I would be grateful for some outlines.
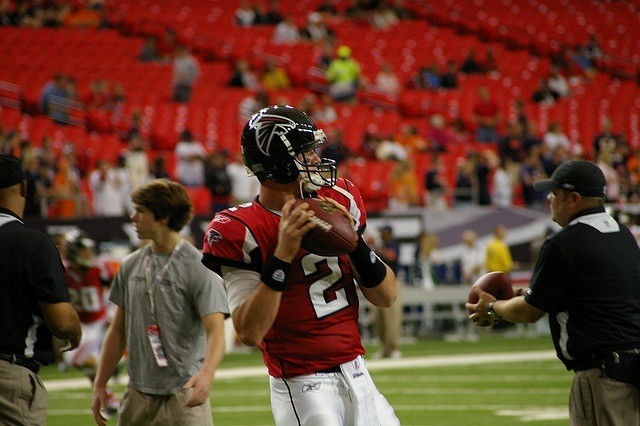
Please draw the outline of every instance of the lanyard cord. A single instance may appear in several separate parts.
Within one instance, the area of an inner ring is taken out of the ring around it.
[[[150,245],[148,249],[145,260],[145,273],[147,286],[149,287],[149,292],[150,312],[152,324],[156,325],[156,316],[154,296],[154,288],[161,282],[169,267],[171,262],[177,255],[182,245],[184,240],[180,240],[178,244],[174,247],[168,260],[153,278],[151,276],[151,257],[152,251]]]

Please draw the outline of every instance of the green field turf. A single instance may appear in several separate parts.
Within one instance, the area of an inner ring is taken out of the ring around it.
[[[524,361],[456,365],[453,360],[459,355],[486,354],[531,351],[552,351],[550,337],[527,338],[486,335],[476,342],[460,342],[426,341],[402,346],[403,362],[409,363],[417,357],[449,357],[452,361],[448,365],[386,369],[372,365],[372,375],[378,387],[391,403],[404,426],[448,425],[514,425],[545,426],[566,425],[568,416],[567,403],[572,373],[566,371],[558,360]],[[267,376],[261,375],[236,379],[219,378],[215,380],[212,388],[211,403],[216,426],[272,425]],[[85,386],[79,389],[51,390],[48,414],[48,426],[93,425],[90,409],[90,390]],[[257,352],[246,354],[232,354],[225,357],[221,370],[262,365],[261,357]],[[46,367],[42,374],[46,384],[61,380],[82,377],[76,372],[61,373],[54,367]],[[122,385],[113,388],[120,397],[123,389]],[[377,348],[368,346],[369,353],[374,353]]]

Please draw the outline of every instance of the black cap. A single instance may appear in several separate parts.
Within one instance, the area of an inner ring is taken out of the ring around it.
[[[543,190],[562,189],[573,192],[576,192],[583,196],[590,197],[605,197],[604,190],[606,185],[606,181],[603,173],[597,165],[589,161],[581,160],[570,160],[563,163],[555,169],[550,178],[534,182],[533,186],[537,190]]]
[[[25,176],[20,159],[12,155],[2,153],[4,154],[0,154],[0,189],[13,186],[25,180]]]

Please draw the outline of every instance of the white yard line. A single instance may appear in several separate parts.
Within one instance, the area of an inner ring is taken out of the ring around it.
[[[382,370],[401,369],[419,367],[429,367],[500,363],[530,361],[543,361],[557,359],[554,351],[546,350],[540,351],[479,354],[473,355],[455,355],[441,356],[411,357],[396,359],[367,360],[366,363],[369,370]],[[216,380],[268,376],[265,366],[260,367],[222,368],[216,372]],[[75,378],[73,379],[51,380],[44,381],[48,391],[56,391],[72,389],[83,389],[91,387],[87,378]],[[127,376],[120,379],[121,384],[127,384]]]

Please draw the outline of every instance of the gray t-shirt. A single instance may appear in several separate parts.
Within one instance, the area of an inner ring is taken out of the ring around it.
[[[226,295],[222,279],[202,265],[200,261],[201,253],[191,244],[183,242],[174,256],[153,254],[150,244],[135,251],[124,259],[114,279],[109,299],[125,312],[125,330],[128,349],[128,369],[131,383],[138,391],[150,394],[166,395],[179,393],[185,383],[201,369],[206,348],[206,334],[200,318],[212,313],[229,313]],[[147,327],[153,325],[150,295],[154,300],[155,322],[160,330],[160,336],[169,366],[165,367],[158,366],[147,335]],[[169,262],[165,273],[158,279],[159,272]],[[148,265],[150,274],[152,285],[147,278]]]

